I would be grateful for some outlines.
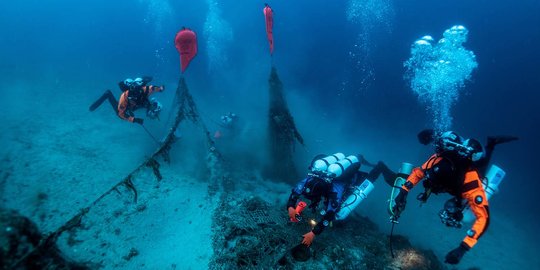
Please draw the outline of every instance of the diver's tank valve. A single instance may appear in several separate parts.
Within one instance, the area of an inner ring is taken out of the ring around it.
[[[359,162],[358,158],[354,155],[351,155],[333,164],[329,165],[327,170],[329,174],[330,175],[335,178],[336,178],[340,177],[347,168],[353,164]]]
[[[499,191],[498,187],[504,178],[506,173],[503,169],[496,165],[491,165],[486,175],[482,181],[483,185],[486,195],[488,201],[493,195]],[[464,210],[464,216],[463,221],[468,223],[473,221],[476,218],[468,206]]]
[[[336,215],[336,220],[342,220],[346,218],[367,196],[374,188],[374,185],[370,181],[366,179],[360,186],[355,187],[352,194],[343,202],[339,211]]]

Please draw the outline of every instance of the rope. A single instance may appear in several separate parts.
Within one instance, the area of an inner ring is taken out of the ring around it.
[[[178,91],[176,91],[171,105],[169,113],[165,122],[165,124],[169,124],[170,121],[173,113],[173,111],[175,108],[175,107],[179,105],[178,96]]]
[[[148,165],[153,165],[148,162],[158,156],[162,156],[167,154],[171,144],[174,143],[174,133],[182,120],[186,119],[184,107],[180,106],[174,123],[165,139],[154,153],[150,157],[150,158],[144,161],[125,177],[96,199],[86,207],[80,210],[79,213],[70,219],[60,227],[43,238],[34,248],[30,250],[14,263],[7,269],[16,269],[24,261],[37,251],[53,243],[55,243],[62,233],[75,227],[80,226],[83,217],[89,212],[90,208],[94,206],[105,197],[122,185],[133,191],[136,199],[137,197],[137,192],[131,181],[132,175]],[[177,89],[177,93],[181,91],[185,94],[189,95],[188,91],[183,78],[180,79],[179,85]],[[156,142],[155,138],[151,135],[147,129],[143,127]],[[190,105],[194,108],[194,104],[192,100]]]
[[[156,144],[160,145],[159,141],[155,138],[147,128],[142,124],[141,125],[142,127],[146,132],[154,141]]]
[[[391,254],[392,258],[394,258],[393,246],[392,239],[393,237],[394,225],[397,223],[393,222],[392,223],[390,235],[389,242]]]

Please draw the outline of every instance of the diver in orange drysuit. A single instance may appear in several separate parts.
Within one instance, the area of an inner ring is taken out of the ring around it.
[[[436,143],[436,153],[432,156],[420,167],[415,168],[409,176],[395,199],[395,205],[393,211],[397,215],[393,218],[398,218],[405,208],[407,193],[417,184],[423,180],[425,191],[418,196],[419,201],[425,202],[431,193],[448,193],[456,198],[448,202],[455,204],[456,214],[460,214],[464,206],[463,201],[467,202],[476,218],[475,222],[459,246],[446,255],[445,262],[451,264],[457,264],[465,253],[474,246],[489,226],[489,208],[482,182],[474,164],[484,157],[482,145],[475,139],[464,140],[454,132],[449,131],[440,135]]]
[[[119,83],[120,90],[123,92],[120,97],[120,101],[117,101],[111,91],[107,90],[103,95],[90,106],[90,111],[94,111],[96,109],[107,99],[119,117],[127,121],[134,123],[143,124],[143,118],[134,118],[134,111],[140,108],[147,108],[147,116],[151,118],[158,118],[162,107],[158,101],[154,99],[149,99],[150,95],[156,92],[162,92],[166,88],[163,86],[158,86],[148,85],[152,77],[142,77],[144,78],[129,79],[129,78]]]

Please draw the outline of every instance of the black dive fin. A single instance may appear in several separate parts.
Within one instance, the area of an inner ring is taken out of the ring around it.
[[[151,80],[152,82],[153,77],[151,76],[144,76],[142,77],[143,81],[143,85],[147,85]]]
[[[499,144],[511,142],[519,139],[519,138],[515,136],[504,135],[500,135],[498,136],[488,136],[487,141],[487,145],[492,146]]]
[[[107,91],[99,98],[89,107],[89,111],[93,111],[97,109],[108,97],[108,95]]]

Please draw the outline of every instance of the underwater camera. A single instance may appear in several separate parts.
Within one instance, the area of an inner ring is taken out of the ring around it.
[[[162,108],[162,106],[160,102],[153,98],[150,101],[150,105],[146,113],[148,118],[154,119],[158,118]]]
[[[439,212],[439,216],[441,220],[442,223],[449,227],[460,228],[462,227],[463,223],[462,224],[463,216],[461,204],[456,198],[452,198],[445,203],[444,208]]]

